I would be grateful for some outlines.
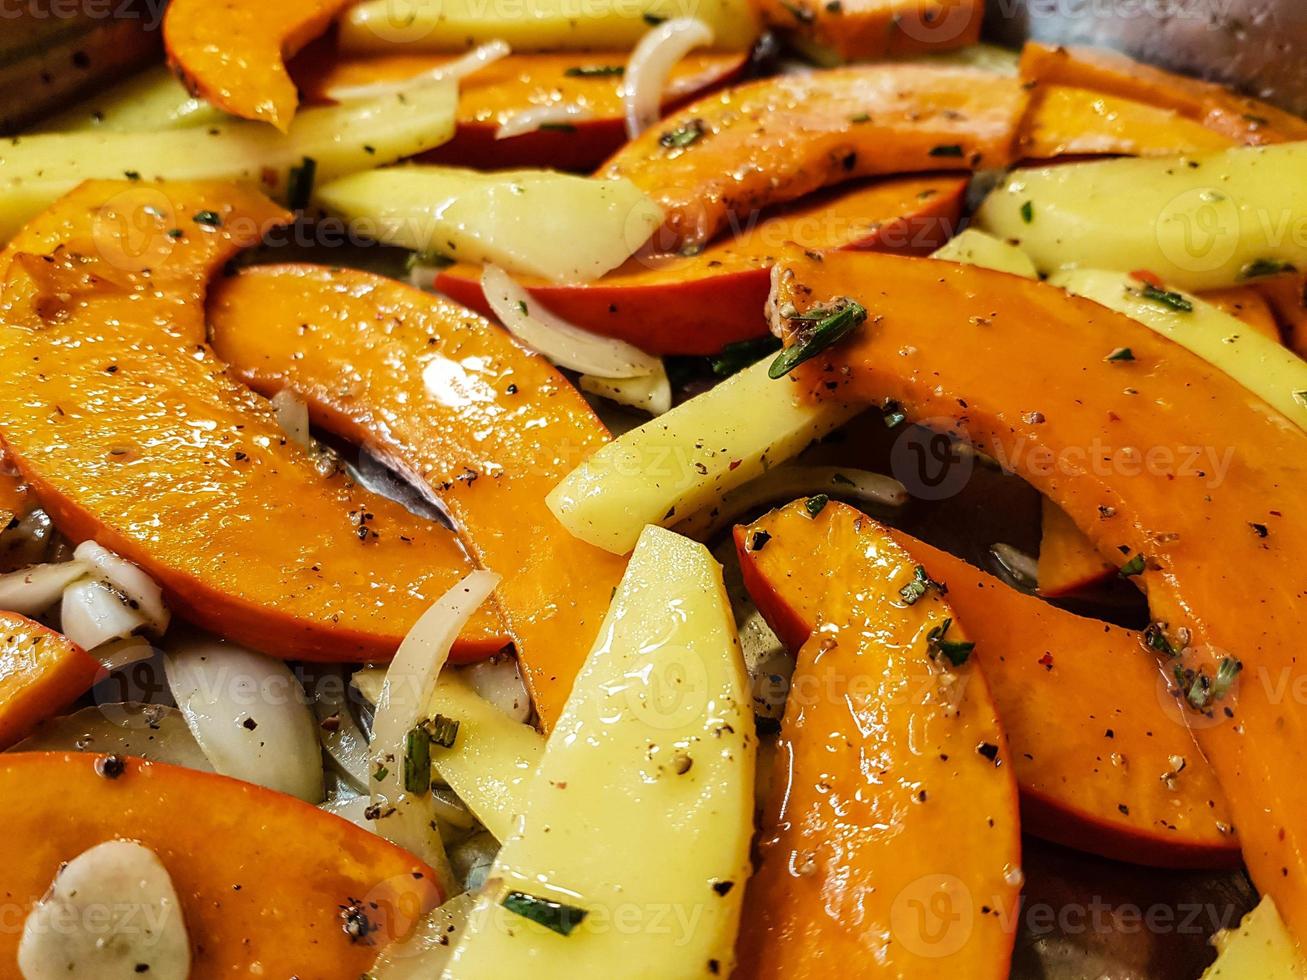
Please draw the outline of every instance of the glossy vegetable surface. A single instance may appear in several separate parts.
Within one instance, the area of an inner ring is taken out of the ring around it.
[[[100,662],[61,635],[23,616],[9,612],[0,612],[0,748],[8,747],[24,736],[39,723],[61,712],[91,687],[101,670]]]
[[[784,34],[789,42],[820,63],[867,60],[907,56],[968,46],[978,41],[984,12],[980,0],[830,0],[757,0],[764,24]]]
[[[164,587],[170,606],[190,620],[248,646],[284,657],[347,660],[387,659],[422,611],[471,568],[455,535],[357,487],[333,467],[328,471],[285,437],[268,405],[229,377],[225,365],[204,345],[202,296],[211,273],[284,213],[256,193],[225,184],[144,185],[112,182],[86,184],[28,229],[0,258],[8,276],[0,305],[0,433],[7,450],[63,533],[75,541],[93,539],[141,567]],[[493,652],[504,643],[494,617],[482,616],[462,644],[464,656]],[[51,262],[30,253],[57,251]]]
[[[1072,614],[1015,590],[964,561],[898,531],[887,532],[923,569],[928,578],[947,587],[945,597],[976,646],[973,655],[983,671],[1011,746],[1011,761],[1021,793],[1023,829],[1039,836],[1113,859],[1163,866],[1228,867],[1238,863],[1238,842],[1228,828],[1231,818],[1215,777],[1185,730],[1160,718],[1159,700],[1166,688],[1156,669],[1142,653],[1140,634]],[[735,530],[736,544],[749,593],[790,649],[797,651],[824,622],[823,597],[852,581],[845,505],[811,519],[800,501]]]
[[[608,441],[607,432],[578,393],[547,361],[520,348],[505,333],[468,310],[394,281],[359,272],[310,266],[274,266],[250,270],[219,285],[210,307],[215,347],[244,380],[269,394],[288,386],[304,398],[320,424],[368,447],[431,490],[442,501],[478,562],[504,577],[495,597],[515,642],[536,706],[547,729],[556,720],[625,566],[623,560],[570,536],[544,505],[544,494],[578,461]]]
[[[1116,572],[1115,566],[1104,559],[1091,542],[1056,504],[1044,498],[1042,502],[1042,522],[1038,564],[1038,587],[1041,595],[1055,597],[1073,593],[1102,582]]]
[[[830,253],[820,262],[798,254],[779,267],[775,303],[803,309],[830,296],[856,297],[876,320],[851,341],[799,369],[807,382],[837,381],[835,396],[899,400],[908,416],[965,437],[1054,499],[1092,540],[1146,591],[1159,646],[1180,653],[1164,663],[1184,697],[1164,718],[1191,726],[1225,789],[1253,882],[1274,897],[1294,935],[1307,935],[1307,843],[1294,816],[1307,808],[1307,785],[1298,776],[1298,760],[1307,745],[1307,726],[1292,693],[1304,671],[1294,650],[1304,627],[1301,597],[1307,590],[1307,533],[1300,518],[1307,506],[1307,434],[1221,372],[1133,321],[1047,285],[968,266],[943,267],[877,254]],[[958,331],[981,332],[985,344],[958,344]],[[1112,350],[1130,347],[1134,360],[1109,359]]]
[[[820,627],[799,650],[759,836],[760,865],[748,885],[739,946],[741,978],[807,980],[840,972],[859,977],[1006,978],[1015,934],[1011,922],[1020,889],[1020,841],[1012,757],[981,669],[972,659],[956,665],[938,644],[967,642],[967,628],[936,590],[908,605],[899,591],[914,579],[914,560],[873,520],[842,504],[831,501],[814,516],[804,500],[783,511],[787,520],[809,521],[830,544],[823,552],[830,574],[815,590]]]
[[[416,918],[441,902],[430,868],[380,838],[296,799],[218,775],[124,757],[69,753],[16,753],[0,755],[0,792],[11,804],[0,849],[7,900],[25,908],[44,894],[62,864],[96,844],[116,837],[136,840],[158,854],[176,889],[192,944],[191,980],[213,980],[237,975],[351,977],[365,972],[382,946],[409,933]],[[0,970],[14,977],[20,929],[0,931]]]

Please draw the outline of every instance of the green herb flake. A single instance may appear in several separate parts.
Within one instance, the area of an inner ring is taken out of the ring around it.
[[[703,120],[695,118],[676,128],[662,133],[659,138],[660,145],[667,148],[685,148],[696,142],[705,135]]]
[[[442,253],[434,251],[412,252],[406,259],[405,267],[406,271],[410,272],[419,267],[424,268],[441,269],[449,267],[456,262],[453,258]]]
[[[374,780],[380,782],[385,780],[389,774],[389,769],[383,764],[379,763],[373,772],[372,777]]]
[[[1150,283],[1144,283],[1139,294],[1145,299],[1160,304],[1178,312],[1188,313],[1193,311],[1193,303],[1178,292],[1161,289]]]
[[[869,113],[863,112],[850,116],[849,120],[851,123],[858,124],[866,123],[870,121],[871,117]]]
[[[624,65],[586,65],[584,66],[573,66],[566,69],[564,73],[565,77],[604,77],[613,76],[620,77],[624,75],[625,69]]]
[[[758,552],[763,550],[772,538],[771,534],[764,530],[754,530],[748,537],[746,543],[746,549],[750,552]]]
[[[932,658],[937,658],[941,655],[947,658],[953,666],[961,666],[968,660],[975,646],[974,642],[948,640],[946,636],[952,625],[952,618],[946,618],[942,623],[931,629],[927,635],[927,647]]]
[[[931,579],[923,566],[917,565],[914,569],[914,578],[900,589],[900,596],[907,605],[913,605],[927,594],[929,590],[933,588],[941,594],[947,594],[947,586]]]
[[[729,377],[776,351],[782,346],[780,340],[771,335],[729,343],[716,355],[709,358],[709,365],[713,374],[721,378]]]
[[[1163,624],[1156,622],[1152,622],[1144,630],[1142,640],[1146,648],[1172,658],[1179,655],[1179,651],[1167,636]]]
[[[1249,262],[1242,267],[1238,277],[1243,280],[1271,276],[1283,273],[1296,271],[1295,265],[1282,260],[1262,258]]]
[[[882,416],[884,423],[887,428],[895,428],[907,421],[908,416],[900,403],[893,400],[888,400],[882,408]]]
[[[819,515],[829,502],[829,496],[825,494],[818,494],[805,499],[805,508],[809,516],[814,518]]]
[[[510,891],[500,903],[508,911],[541,925],[562,936],[568,936],[582,923],[589,911],[577,907],[545,899],[519,891]]]
[[[1181,694],[1190,707],[1197,711],[1204,712],[1227,694],[1242,669],[1242,663],[1236,659],[1227,657],[1220,660],[1214,677],[1209,676],[1204,669],[1193,670],[1178,663],[1172,670]]]
[[[645,13],[641,17],[648,26],[657,26],[665,22],[668,18],[650,13]]]
[[[405,749],[403,761],[403,785],[408,792],[416,794],[425,794],[431,787],[431,765],[430,752],[431,738],[423,726],[419,724],[407,733],[405,739]]]
[[[460,726],[460,721],[441,714],[437,714],[432,718],[423,722],[422,726],[431,742],[444,748],[451,748],[455,745]]]
[[[1136,359],[1131,348],[1127,347],[1119,347],[1112,350],[1107,356],[1105,360],[1109,362],[1131,362]]]
[[[960,158],[964,155],[962,146],[959,144],[946,144],[932,147],[928,154],[933,157],[939,157]]]
[[[1033,201],[1027,200],[1020,206],[1020,215],[1024,223],[1028,224],[1032,223],[1034,214]]]
[[[806,314],[789,317],[790,323],[799,325],[792,345],[781,351],[772,363],[768,372],[769,378],[776,380],[788,375],[795,367],[837,343],[863,323],[867,317],[867,311],[862,305],[847,297],[840,297],[830,302],[813,307]]]
[[[196,213],[193,217],[193,221],[203,227],[211,229],[215,229],[221,226],[222,220],[220,216],[215,212],[211,210],[204,210]]]
[[[125,178],[130,181],[138,181],[142,178],[140,172],[135,170],[125,170],[124,173]]]
[[[1296,402],[1305,408],[1307,408],[1307,390],[1293,390],[1292,396]]]
[[[1146,558],[1142,553],[1138,553],[1123,565],[1119,570],[1119,575],[1123,578],[1127,578],[1139,575],[1146,569]]]
[[[317,164],[315,158],[304,156],[299,166],[290,167],[288,183],[288,206],[293,210],[302,211],[308,206],[315,185]]]
[[[576,131],[576,126],[570,123],[556,122],[545,122],[539,124],[538,129],[541,131],[548,131],[566,133],[571,133]]]

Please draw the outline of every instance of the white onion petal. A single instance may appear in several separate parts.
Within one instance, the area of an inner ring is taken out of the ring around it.
[[[476,693],[515,721],[526,724],[531,714],[532,704],[521,674],[516,656],[509,654],[500,654],[487,660],[462,669],[461,673]]]
[[[170,620],[170,614],[164,602],[161,588],[151,577],[136,565],[95,542],[89,540],[79,544],[74,553],[74,557],[90,565],[94,576],[102,580],[127,599],[132,608],[140,613],[155,632],[160,634],[166,630]]]
[[[584,374],[579,377],[579,386],[583,391],[644,412],[656,417],[670,410],[672,403],[672,392],[670,382],[664,366],[660,363],[658,370],[650,375],[632,378],[607,378]]]
[[[422,919],[408,938],[384,946],[367,975],[373,980],[430,980],[441,976],[465,928],[475,901],[472,895],[465,892],[456,895]]]
[[[43,722],[25,739],[13,747],[12,751],[72,751],[127,755],[202,771],[212,771],[212,766],[200,748],[180,711],[169,706],[136,702],[96,704]]]
[[[568,323],[536,303],[525,290],[497,265],[485,265],[480,283],[486,301],[505,328],[524,344],[538,351],[556,364],[579,372],[609,378],[631,378],[655,374],[661,364],[660,360],[623,341],[596,335]]]
[[[593,111],[583,105],[569,104],[555,104],[531,107],[512,114],[501,123],[495,133],[495,140],[506,139],[536,131],[547,125],[569,125],[594,118]]]
[[[367,792],[368,786],[369,752],[367,739],[351,712],[346,694],[348,681],[342,668],[322,672],[317,678],[313,708],[318,724],[320,738],[327,755],[345,780],[358,792]]]
[[[64,590],[60,610],[61,629],[65,636],[88,652],[111,642],[137,636],[149,629],[150,624],[141,612],[133,608],[129,599],[101,580],[88,578],[76,582]]]
[[[489,64],[508,56],[511,52],[510,46],[504,40],[493,40],[477,47],[461,57],[425,72],[399,81],[369,83],[361,85],[338,85],[327,90],[326,96],[336,102],[343,102],[379,98],[396,94],[418,87],[444,80],[461,80]]]
[[[322,801],[324,794],[322,759],[315,721],[300,683],[284,662],[213,638],[197,638],[177,644],[165,659],[165,673],[169,688],[196,739],[217,772],[298,797],[313,804]]]
[[[312,439],[310,435],[310,424],[307,404],[291,389],[285,387],[270,399],[275,413],[277,423],[290,441],[306,450],[312,448]]]
[[[1038,588],[1038,564],[1037,559],[1009,544],[1000,542],[991,546],[991,552],[1003,571],[1019,586],[1030,589]]]
[[[434,800],[428,789],[410,794],[406,789],[403,775],[407,735],[426,719],[427,709],[451,646],[470,618],[495,589],[500,577],[486,570],[470,573],[423,614],[407,634],[387,670],[374,715],[372,750],[372,803],[382,815],[377,820],[376,832],[427,862],[436,870],[443,888],[452,890],[452,875],[442,841],[432,829],[435,816]]]
[[[632,53],[625,72],[622,93],[625,110],[627,137],[633,139],[660,119],[663,92],[672,69],[688,52],[697,47],[711,45],[714,39],[713,28],[696,18],[676,18],[658,25],[643,36]]]
[[[34,565],[26,568],[0,575],[0,609],[26,616],[38,616],[54,606],[59,600],[65,589],[76,580],[85,576],[90,568],[85,562],[71,561],[60,563]]]

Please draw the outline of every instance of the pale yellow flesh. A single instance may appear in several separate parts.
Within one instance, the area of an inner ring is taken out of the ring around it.
[[[1038,272],[1028,255],[1017,246],[974,228],[967,228],[931,254],[931,258],[950,261],[1008,273],[1030,279],[1038,279]]]
[[[598,637],[550,738],[530,795],[521,831],[504,843],[445,977],[458,980],[501,980],[505,977],[558,980],[619,975],[630,980],[729,976],[749,862],[755,761],[752,713],[743,662],[719,567],[703,546],[655,526],[644,531]],[[503,908],[502,899],[513,890],[585,910],[586,916],[570,935],[561,935]]]
[[[801,452],[812,440],[822,437],[856,414],[860,406],[831,402],[814,405],[799,396],[797,385],[787,378],[776,380],[767,377],[768,363],[766,359],[604,446],[567,476],[546,498],[551,511],[574,536],[619,555],[631,550],[645,524],[674,525],[696,511],[712,506],[726,493]]]
[[[431,980],[439,976],[448,963],[453,950],[466,927],[467,920],[473,906],[473,897],[468,893],[460,893],[430,912],[417,926],[413,934],[408,939],[386,946],[366,975],[371,980]]]
[[[1300,980],[1307,975],[1307,961],[1302,957],[1287,930],[1271,898],[1265,897],[1257,907],[1246,915],[1237,927],[1219,933],[1213,941],[1220,951],[1217,961],[1203,974],[1202,980]]]
[[[123,81],[44,121],[31,131],[43,133],[87,131],[114,132],[154,132],[224,122],[230,117],[203,99],[191,95],[167,66],[159,65]]]
[[[516,51],[632,48],[659,19],[690,17],[705,21],[713,30],[715,47],[732,50],[746,50],[760,34],[757,18],[747,0],[645,0],[637,4],[626,0],[592,0],[582,4],[571,0],[521,0],[503,3],[487,3],[480,0],[372,0],[349,8],[340,21],[340,43],[344,49],[379,52],[402,50],[459,51],[497,39],[505,41]]]
[[[0,242],[9,239],[26,221],[86,179],[244,180],[267,186],[266,174],[276,175],[278,189],[285,190],[291,168],[300,167],[307,156],[316,162],[316,179],[321,182],[402,159],[442,144],[453,135],[457,90],[453,82],[439,82],[380,98],[340,106],[308,109],[298,113],[286,135],[261,122],[238,121],[152,133],[104,132],[49,133],[0,144]]]
[[[1194,308],[1186,313],[1142,296],[1144,284],[1123,273],[1091,269],[1076,269],[1055,273],[1048,282],[1121,313],[1166,336],[1211,363],[1301,427],[1307,430],[1307,362],[1280,344],[1251,329],[1237,319],[1194,296],[1180,293]]]
[[[429,705],[428,717],[442,715],[460,722],[454,747],[431,746],[432,765],[440,780],[449,786],[496,839],[503,841],[511,834],[516,820],[525,810],[527,789],[544,753],[544,738],[534,728],[516,721],[479,696],[455,670],[444,670]],[[379,696],[386,671],[381,668],[368,668],[354,673],[351,683],[374,704]]]
[[[1301,233],[1307,214],[1307,141],[1178,157],[1112,160],[1016,171],[984,201],[976,216],[980,228],[1018,243],[1044,274],[1070,266],[1125,271],[1148,270],[1167,282],[1189,290],[1217,289],[1244,281],[1251,263],[1274,260],[1307,269],[1307,236]],[[1028,222],[1022,213],[1028,203]]]
[[[328,210],[351,220],[368,223],[381,241],[419,251],[434,251],[460,261],[496,264],[511,273],[540,276],[557,281],[592,280],[622,263],[645,242],[662,221],[662,211],[628,180],[606,181],[548,171],[504,171],[489,173],[454,167],[414,166],[354,175],[319,188],[315,200]]]

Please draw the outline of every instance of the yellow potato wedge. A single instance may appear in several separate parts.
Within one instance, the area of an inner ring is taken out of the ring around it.
[[[1307,975],[1307,960],[1302,957],[1287,930],[1272,899],[1266,896],[1259,905],[1245,916],[1236,928],[1221,931],[1213,940],[1220,952],[1218,959],[1203,975],[1201,980],[1300,980]]]
[[[931,254],[931,258],[953,261],[1009,273],[1030,279],[1038,279],[1038,272],[1028,255],[1015,245],[975,228],[967,228]]]

